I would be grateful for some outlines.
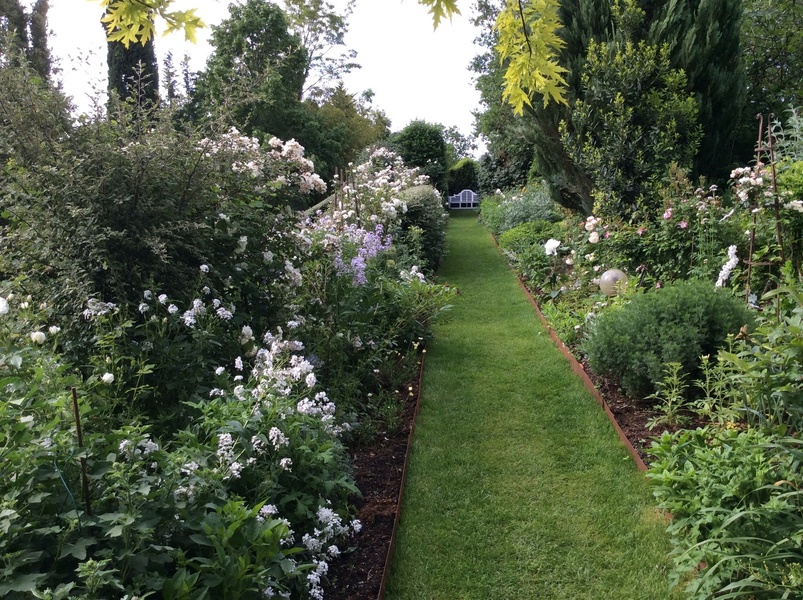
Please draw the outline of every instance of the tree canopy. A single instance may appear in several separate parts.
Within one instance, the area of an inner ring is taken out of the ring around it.
[[[514,108],[517,114],[521,114],[526,106],[531,106],[534,94],[542,95],[544,104],[551,102],[566,103],[565,93],[566,83],[562,77],[566,70],[559,64],[558,54],[563,42],[558,34],[561,24],[558,14],[560,7],[560,0],[505,0],[505,4],[498,17],[496,27],[500,34],[498,49],[501,60],[505,62],[504,90],[505,98]],[[154,34],[153,18],[158,15],[167,23],[167,32],[183,30],[187,39],[194,41],[198,28],[205,26],[194,9],[184,11],[170,10],[175,0],[98,0],[106,9],[105,23],[109,41],[120,41],[126,46],[131,43],[146,43]],[[419,0],[420,4],[428,7],[436,28],[444,19],[460,13],[457,0]],[[291,1],[290,6],[299,4]]]

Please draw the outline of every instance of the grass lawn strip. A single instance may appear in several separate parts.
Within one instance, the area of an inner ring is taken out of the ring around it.
[[[554,345],[485,228],[477,222],[475,213],[454,214],[448,230],[448,252],[439,278],[461,290],[450,316],[438,325],[427,358],[421,398],[392,569],[386,595],[387,600],[528,599],[671,599],[666,576],[669,545],[664,523],[655,513],[646,481],[619,440],[612,425]]]

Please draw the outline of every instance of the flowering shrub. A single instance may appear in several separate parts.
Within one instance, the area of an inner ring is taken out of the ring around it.
[[[364,415],[367,409],[362,403],[372,394],[376,394],[406,360],[426,339],[430,322],[444,309],[453,293],[450,289],[428,282],[418,266],[409,262],[410,258],[402,254],[381,224],[368,231],[350,222],[351,214],[335,211],[309,219],[299,231],[300,249],[304,256],[303,273],[304,285],[297,290],[296,305],[304,308],[304,317],[287,323],[306,344],[321,366],[322,377],[342,405],[347,405],[351,411]]]
[[[335,406],[318,386],[313,367],[301,354],[303,344],[268,333],[262,347],[246,329],[234,333],[238,343],[252,344],[250,369],[241,357],[207,375],[209,398],[188,405],[196,413],[192,426],[156,436],[148,425],[133,416],[116,425],[104,407],[105,391],[119,380],[109,371],[82,382],[76,371],[45,345],[23,336],[41,316],[27,315],[14,298],[1,302],[0,367],[7,395],[0,407],[2,498],[0,552],[6,557],[0,585],[4,598],[20,598],[49,589],[57,598],[85,594],[95,597],[124,593],[140,595],[160,589],[166,598],[208,595],[272,593],[278,596],[300,591],[321,598],[320,583],[329,559],[339,554],[338,542],[360,527],[348,518],[347,494],[357,491],[346,476],[345,455],[337,436],[350,425],[337,422]],[[93,305],[94,313],[113,307]],[[77,389],[75,405],[68,387]],[[76,420],[83,434],[75,434]]]
[[[12,142],[10,160],[17,166],[0,176],[0,205],[7,216],[2,225],[4,248],[0,267],[8,278],[20,277],[27,288],[61,315],[62,325],[74,334],[82,329],[76,318],[89,296],[122,304],[136,304],[143,289],[156,289],[186,303],[197,285],[199,265],[213,265],[209,284],[221,292],[232,278],[238,280],[237,304],[263,307],[265,315],[277,310],[277,305],[266,301],[265,288],[283,271],[264,267],[264,254],[284,255],[283,234],[293,223],[280,209],[323,185],[297,143],[272,140],[269,148],[261,148],[257,142],[234,131],[204,137],[189,128],[175,129],[169,114],[137,115],[121,112],[117,120],[71,124],[66,119],[57,130],[39,131],[11,118],[0,127],[0,138]],[[14,132],[23,131],[53,140],[42,153],[29,158]],[[79,354],[88,339],[74,345]],[[245,279],[253,280],[254,285],[241,285]]]
[[[413,186],[424,185],[428,183],[427,177],[419,174],[417,169],[407,167],[399,155],[383,146],[372,151],[367,160],[354,168],[351,180],[343,182],[342,195],[337,200],[337,204],[334,208],[339,211],[346,211],[350,220],[358,224],[371,223],[381,223],[387,228],[392,228],[407,211],[407,206],[401,197],[402,191]]]

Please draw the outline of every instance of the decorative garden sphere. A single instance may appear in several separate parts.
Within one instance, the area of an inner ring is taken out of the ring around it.
[[[611,269],[604,272],[600,278],[600,282],[599,285],[602,292],[607,296],[615,296],[618,291],[617,286],[627,286],[628,277],[624,272],[618,269]]]

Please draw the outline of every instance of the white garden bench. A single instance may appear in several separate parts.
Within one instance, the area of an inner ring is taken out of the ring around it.
[[[480,203],[479,195],[471,190],[465,189],[458,194],[449,196],[449,209],[471,209],[478,208]]]

